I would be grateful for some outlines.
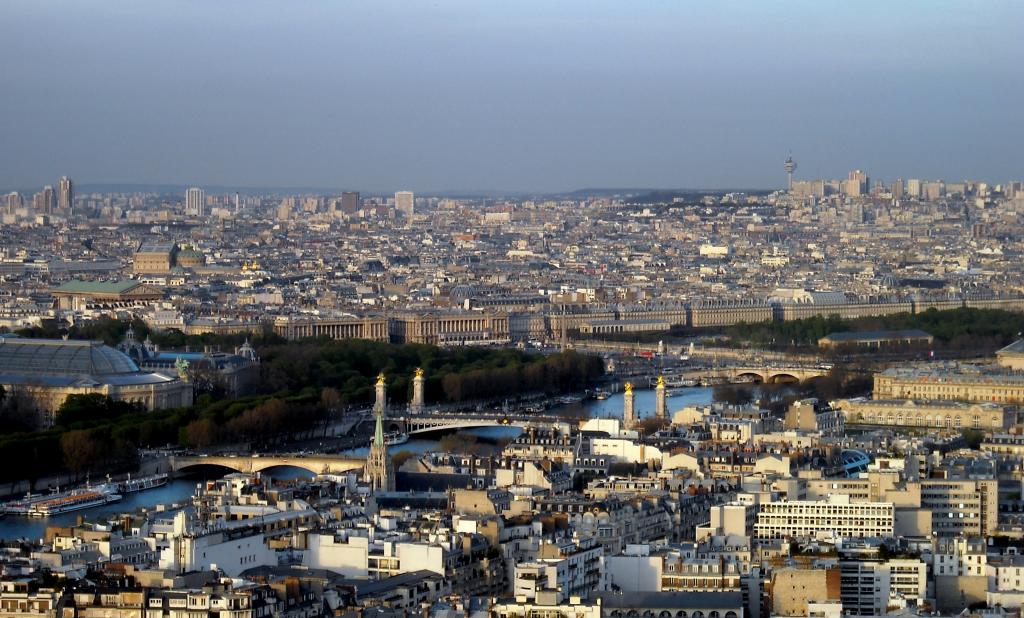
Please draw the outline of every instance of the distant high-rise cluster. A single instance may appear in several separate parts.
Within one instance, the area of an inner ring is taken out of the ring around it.
[[[43,188],[44,189],[33,196],[33,207],[36,213],[43,214],[51,214],[54,212],[56,205],[55,193],[52,187],[48,185]]]
[[[5,215],[16,216],[21,211],[28,216],[60,214],[71,215],[74,205],[74,190],[71,178],[63,175],[59,180],[57,190],[51,185],[46,185],[39,191],[32,194],[28,200],[20,193],[16,191],[6,194],[0,204],[0,209]]]
[[[965,195],[972,192],[988,190],[988,184],[969,181],[948,183],[942,180],[925,181],[913,178],[909,179],[898,178],[889,183],[878,181],[872,183],[870,176],[864,170],[856,169],[849,172],[846,179],[838,179],[792,180],[790,175],[789,193],[797,197],[808,197],[819,198],[836,195],[859,198],[882,197],[897,200],[906,199],[932,201],[944,198],[948,195]],[[1008,184],[1003,190],[1005,195],[1009,197],[1015,195],[1012,184]],[[794,162],[787,160],[786,165],[787,172],[796,167]]]

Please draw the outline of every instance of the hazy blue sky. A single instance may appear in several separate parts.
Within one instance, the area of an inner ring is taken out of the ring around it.
[[[791,149],[801,177],[842,176],[857,166],[876,177],[977,178],[995,181],[1023,178],[1024,2],[869,1],[567,1],[365,2],[220,0],[0,1],[3,40],[0,56],[0,189],[31,188],[69,174],[79,183],[146,183],[333,187],[369,191],[519,190],[554,191],[586,187],[772,187],[784,184],[783,161]]]

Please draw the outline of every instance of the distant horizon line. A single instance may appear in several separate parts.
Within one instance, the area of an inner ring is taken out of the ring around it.
[[[585,187],[569,190],[551,191],[466,189],[439,191],[421,191],[405,188],[388,191],[370,191],[320,186],[262,186],[185,183],[134,183],[96,182],[80,183],[74,182],[76,193],[96,192],[101,193],[134,192],[157,193],[185,193],[189,188],[198,187],[209,193],[220,194],[243,193],[247,194],[310,193],[326,195],[335,194],[339,196],[345,192],[358,192],[363,197],[390,196],[399,191],[411,191],[418,196],[443,198],[554,196],[587,195],[637,195],[655,193],[673,193],[694,194],[698,193],[719,194],[738,192],[749,193],[766,193],[778,190],[784,190],[784,186],[774,187],[711,187],[699,188],[677,187],[673,188],[659,187]],[[31,194],[31,190],[23,190],[19,193]],[[38,190],[45,186],[57,187],[55,185],[41,185]]]
[[[593,186],[562,190],[457,189],[420,191],[408,188],[399,188],[391,191],[346,189],[341,187],[302,185],[262,186],[238,184],[228,184],[120,182],[75,182],[76,192],[119,193],[143,192],[148,193],[185,193],[190,187],[198,187],[209,193],[218,194],[243,193],[248,195],[263,194],[301,194],[340,195],[344,192],[354,191],[368,197],[390,196],[399,191],[411,191],[419,196],[443,198],[476,198],[594,196],[639,195],[658,193],[673,194],[719,194],[734,193],[765,194],[775,191],[786,191],[785,183],[775,186],[661,187],[613,186]],[[1002,182],[966,179],[948,181],[942,178],[910,177],[897,177],[892,180],[905,180],[915,179],[924,182],[983,182],[992,186],[1018,181],[1009,180]],[[13,190],[24,195],[30,196],[48,186],[58,189],[59,179],[54,183]],[[800,178],[799,182],[832,181],[844,181],[840,178]],[[8,188],[0,191],[3,196],[13,191]]]

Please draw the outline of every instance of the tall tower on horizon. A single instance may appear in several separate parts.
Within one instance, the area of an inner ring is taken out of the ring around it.
[[[47,185],[38,193],[34,195],[34,200],[33,207],[38,214],[52,214],[56,206],[56,197],[52,186]]]
[[[793,174],[797,168],[797,163],[795,162],[790,154],[786,159],[784,167],[787,174],[788,181],[787,190],[792,193],[793,187]]]
[[[395,193],[395,209],[407,218],[411,219],[414,214],[414,193],[410,191],[400,191]]]
[[[341,198],[341,208],[344,213],[350,215],[354,214],[360,209],[360,192],[347,191],[349,192],[343,192]]]
[[[14,215],[18,209],[22,208],[24,204],[22,196],[17,192],[11,192],[6,197],[6,213],[10,215]]]
[[[71,213],[74,205],[74,194],[73,183],[70,177],[66,176],[62,176],[59,180],[58,193],[58,209],[66,213]]]
[[[198,217],[202,217],[206,215],[205,208],[205,192],[202,188],[196,187],[190,187],[186,193],[186,213],[193,214]]]

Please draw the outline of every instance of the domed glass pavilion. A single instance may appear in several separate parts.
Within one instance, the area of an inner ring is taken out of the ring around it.
[[[134,361],[122,352],[100,342],[56,339],[34,339],[8,335],[0,337],[0,382],[9,393],[29,399],[43,415],[45,425],[52,425],[54,413],[69,394],[101,393],[115,399],[136,402],[149,410],[190,405],[192,401],[192,384],[176,375],[142,372]]]

